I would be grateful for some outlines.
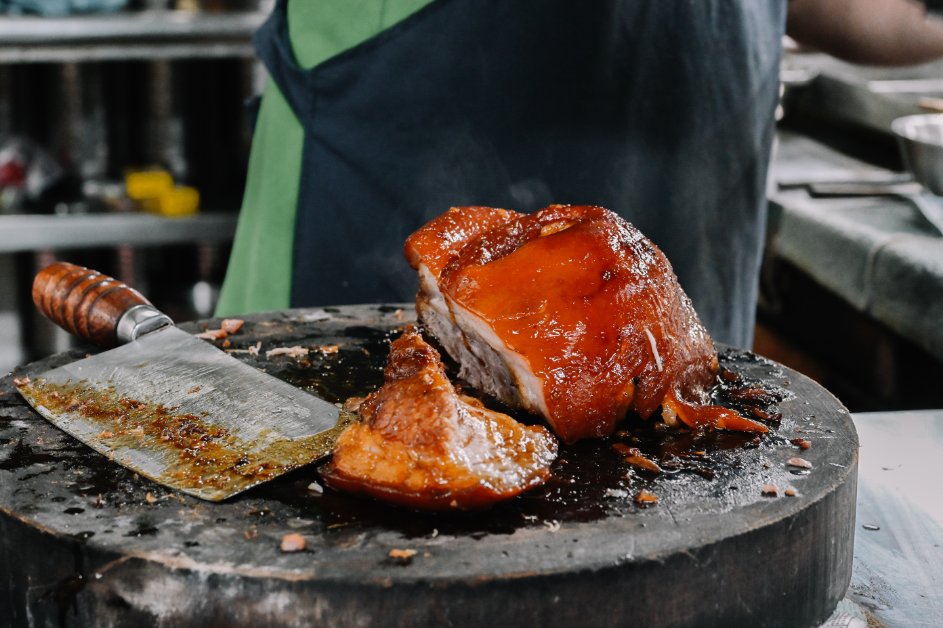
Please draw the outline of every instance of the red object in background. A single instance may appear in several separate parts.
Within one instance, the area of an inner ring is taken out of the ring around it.
[[[0,163],[0,187],[21,187],[25,184],[26,176],[26,168],[24,164],[14,158]]]

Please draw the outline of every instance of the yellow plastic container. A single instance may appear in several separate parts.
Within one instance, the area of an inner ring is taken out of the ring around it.
[[[175,185],[172,175],[168,171],[161,169],[128,171],[125,175],[125,183],[127,196],[136,202],[140,208],[146,211],[164,216],[172,217],[192,215],[199,210],[200,196],[198,190],[192,187]]]
[[[156,200],[156,213],[165,216],[175,217],[195,214],[199,208],[200,196],[198,190],[192,187],[186,186],[178,186],[161,194]]]
[[[126,194],[133,200],[142,201],[156,198],[174,188],[173,176],[167,171],[160,169],[151,169],[149,170],[128,171],[125,175]]]

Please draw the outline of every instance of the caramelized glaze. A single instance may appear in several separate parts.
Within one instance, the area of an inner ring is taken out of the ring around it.
[[[179,488],[209,488],[232,490],[265,482],[312,459],[311,452],[323,452],[338,428],[311,436],[288,441],[276,441],[263,446],[242,440],[223,427],[213,423],[210,417],[180,411],[176,408],[120,395],[111,387],[102,388],[83,382],[60,384],[37,379],[24,381],[17,387],[31,404],[45,414],[58,415],[66,422],[71,415],[97,424],[101,430],[95,437],[109,448],[153,449],[165,455],[166,466],[161,473],[150,478],[160,483]]]
[[[708,404],[708,393],[716,378],[718,363],[713,344],[662,252],[629,223],[602,207],[554,205],[530,215],[519,215],[466,240],[463,247],[453,239],[436,239],[443,229],[436,218],[410,237],[411,263],[425,265],[437,277],[439,290],[449,299],[449,308],[467,310],[486,325],[512,355],[521,357],[542,388],[543,406],[535,404],[564,442],[609,435],[630,410],[646,419],[664,406],[668,420],[678,419],[688,425],[763,432],[768,428],[731,411]],[[482,210],[476,207],[464,219],[473,222]],[[447,249],[450,261],[443,266],[441,249]],[[447,214],[449,223],[457,222],[454,209]]]
[[[438,353],[413,330],[409,330],[393,343],[385,372],[386,383],[360,405],[360,422],[352,424],[339,437],[330,462],[321,472],[329,486],[349,492],[365,494],[397,504],[432,510],[481,508],[514,496],[546,481],[557,450],[556,440],[541,426],[524,426],[504,414],[486,409],[480,401],[456,392],[446,375]]]
[[[468,242],[494,228],[507,223],[520,216],[518,212],[495,208],[472,206],[468,207],[453,207],[435,219],[435,227],[418,231],[408,238],[404,247],[404,253],[408,261],[414,266],[421,260],[437,277],[442,269],[457,257]]]

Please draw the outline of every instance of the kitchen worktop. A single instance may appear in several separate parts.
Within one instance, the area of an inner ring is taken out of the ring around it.
[[[849,123],[878,132],[890,132],[890,124],[897,117],[928,112],[927,107],[940,111],[943,92],[943,60],[905,67],[883,67],[865,66],[845,62],[821,53],[802,52],[787,54],[783,68],[783,77],[787,84],[791,81],[802,86],[790,99],[789,107],[817,117],[825,117],[838,123]]]
[[[770,254],[789,262],[858,310],[891,329],[939,360],[943,362],[943,328],[936,313],[943,312],[943,240],[906,199],[893,196],[816,197],[810,190],[810,184],[853,181],[900,182],[904,178],[901,174],[852,158],[808,137],[787,131],[780,131],[771,172]]]
[[[939,461],[943,451],[943,409],[905,412],[857,413],[853,415],[860,441],[857,512],[854,568],[848,598],[856,603],[882,625],[890,627],[938,627],[943,619],[943,493],[939,485]]]
[[[816,183],[864,181],[887,184],[908,180],[903,174],[852,157],[807,136],[780,129],[770,175],[770,255],[788,261],[858,311],[890,329],[943,362],[943,330],[939,315],[943,310],[943,241],[907,201],[893,196],[817,197],[809,187]],[[943,409],[902,412],[853,413],[860,444],[854,567],[846,601],[856,605],[867,625],[937,627],[943,622],[943,494],[938,485],[938,461],[943,453]],[[873,94],[883,84],[863,81],[861,72],[836,63],[837,71],[818,83],[820,95],[854,91],[859,94],[850,111],[875,129],[882,130],[893,116],[914,113],[914,99],[905,91],[874,99]]]

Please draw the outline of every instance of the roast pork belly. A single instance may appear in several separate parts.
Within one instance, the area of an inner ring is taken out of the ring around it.
[[[557,451],[557,440],[542,426],[526,426],[506,415],[485,408],[479,400],[457,392],[447,377],[438,352],[414,330],[409,330],[393,342],[384,374],[385,384],[369,396],[359,407],[360,421],[349,426],[337,440],[331,460],[321,472],[328,486],[349,492],[361,493],[402,505],[426,509],[466,509],[481,508],[514,496],[545,481]]]
[[[715,348],[663,253],[631,224],[603,207],[554,205],[531,214],[479,207],[451,209],[422,227],[406,240],[405,255],[420,277],[416,308],[421,322],[460,366],[460,378],[504,403],[542,415],[564,442],[609,435],[630,410],[647,419],[659,410],[667,423],[764,432],[768,428],[727,409],[709,404],[709,394],[719,368]]]

